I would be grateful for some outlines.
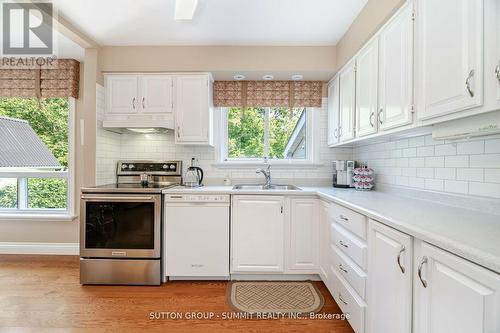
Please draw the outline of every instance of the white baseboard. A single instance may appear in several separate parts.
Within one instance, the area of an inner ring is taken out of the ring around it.
[[[79,255],[79,243],[38,243],[16,242],[0,242],[0,254],[30,254],[53,255]]]

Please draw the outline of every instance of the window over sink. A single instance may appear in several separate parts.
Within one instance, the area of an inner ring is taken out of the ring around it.
[[[74,98],[49,98],[38,100],[34,98],[0,98],[0,136],[2,141],[0,145],[0,214],[19,215],[25,216],[30,214],[41,215],[56,215],[67,216],[73,214],[73,140]]]
[[[246,163],[267,161],[272,164],[289,163],[312,163],[313,156],[312,152],[313,140],[313,111],[306,108],[268,107],[230,107],[222,109],[221,162]]]

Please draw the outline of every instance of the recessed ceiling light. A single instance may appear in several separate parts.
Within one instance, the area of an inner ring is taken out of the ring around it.
[[[198,4],[198,0],[175,0],[175,10],[174,19],[177,20],[192,20]]]
[[[244,80],[246,77],[245,76],[241,74],[238,74],[233,76],[234,80]]]
[[[301,80],[303,79],[303,75],[299,74],[295,74],[291,76],[291,79],[294,80]]]
[[[264,80],[273,80],[274,78],[274,76],[272,75],[267,74],[269,75],[265,75],[261,78]]]

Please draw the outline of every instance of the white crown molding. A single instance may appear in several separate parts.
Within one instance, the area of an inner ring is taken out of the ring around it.
[[[79,255],[79,243],[42,243],[20,242],[0,242],[0,254],[30,254],[53,255]]]

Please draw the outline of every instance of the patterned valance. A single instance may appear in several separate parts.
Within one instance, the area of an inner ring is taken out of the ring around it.
[[[35,97],[39,98],[56,97],[71,97],[78,98],[80,73],[80,63],[73,59],[59,59],[52,61],[50,66],[32,67],[34,66],[2,66],[0,69],[0,97]]]
[[[322,89],[322,81],[214,81],[214,105],[218,107],[321,107]]]

